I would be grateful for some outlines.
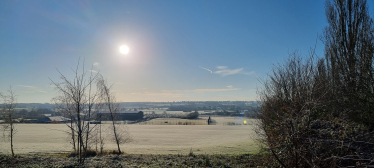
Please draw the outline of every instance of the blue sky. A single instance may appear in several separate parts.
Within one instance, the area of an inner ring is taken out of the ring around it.
[[[238,1],[214,0],[161,0],[103,1],[99,0],[85,1],[66,0],[62,1],[52,1],[2,0],[0,4],[0,92],[4,92],[11,85],[18,95],[18,102],[28,102],[47,103],[58,94],[51,85],[50,78],[55,81],[61,81],[56,68],[69,78],[74,77],[71,68],[75,67],[80,57],[88,70],[92,66],[95,71],[99,71],[111,83],[115,83],[113,89],[119,101],[189,101],[256,100],[256,89],[262,86],[258,79],[265,79],[270,70],[272,64],[282,61],[294,50],[298,50],[302,55],[307,56],[309,49],[317,44],[317,54],[323,58],[323,43],[316,37],[323,34],[323,28],[327,25],[325,17],[324,0],[317,1],[256,1],[244,0]],[[126,45],[131,49],[126,56],[119,52],[120,45]],[[374,6],[372,2],[368,6]]]

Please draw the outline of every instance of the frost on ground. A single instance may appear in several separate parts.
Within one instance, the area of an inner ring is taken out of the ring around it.
[[[248,154],[238,155],[197,155],[193,154],[185,155],[141,155],[137,154],[127,155],[107,155],[90,157],[86,158],[84,165],[78,165],[75,157],[69,157],[62,154],[37,154],[19,155],[15,158],[11,158],[7,155],[0,155],[0,167],[72,167],[133,167],[131,168],[140,167],[211,167],[247,167],[262,166],[267,163],[263,160],[263,155],[252,155]]]
[[[196,154],[233,154],[254,153],[258,149],[254,141],[255,135],[251,125],[235,125],[233,126],[216,124],[218,125],[126,125],[133,141],[129,143],[126,143],[121,146],[125,153],[132,154],[187,154],[191,151]],[[68,127],[64,124],[17,124],[16,127],[18,131],[14,139],[15,154],[42,153],[53,153],[70,152],[72,148],[68,134],[67,135]],[[109,137],[109,130],[103,135],[107,137],[104,149],[110,150],[116,148],[115,144]],[[0,153],[7,154],[11,151],[8,142],[1,141]],[[91,147],[94,151],[96,147],[94,144]],[[103,124],[104,128],[108,124]]]

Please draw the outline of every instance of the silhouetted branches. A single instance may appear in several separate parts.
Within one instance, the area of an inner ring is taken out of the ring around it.
[[[120,125],[116,122],[117,116],[120,110],[120,105],[116,100],[115,94],[111,92],[111,86],[109,86],[105,80],[101,77],[98,81],[98,87],[100,91],[102,101],[105,106],[108,110],[110,118],[109,118],[112,123],[113,138],[117,145],[118,153],[119,154],[123,153],[122,152],[120,148],[120,144],[130,142],[129,132],[127,130],[124,125]]]
[[[7,92],[7,94],[1,94],[0,92],[0,96],[1,98],[3,103],[2,105],[1,114],[4,120],[3,129],[3,133],[4,137],[9,138],[12,156],[13,158],[14,156],[13,142],[14,136],[17,132],[16,128],[15,130],[14,121],[15,109],[17,102],[17,97],[11,87],[10,87]]]
[[[75,75],[72,80],[67,79],[63,74],[58,71],[62,80],[62,83],[57,83],[51,80],[54,85],[56,86],[56,90],[61,94],[51,100],[55,102],[56,109],[60,112],[66,117],[70,119],[70,123],[66,124],[70,128],[73,147],[74,151],[78,154],[78,160],[80,164],[84,163],[84,156],[89,147],[89,141],[92,141],[90,134],[93,133],[94,128],[90,127],[89,121],[93,119],[94,115],[92,114],[98,111],[101,107],[99,96],[97,89],[93,90],[92,86],[97,82],[98,74],[92,74],[92,70],[89,77],[87,77],[87,73],[82,65],[82,71],[81,75],[78,71],[79,69],[79,61],[76,70],[72,69]]]

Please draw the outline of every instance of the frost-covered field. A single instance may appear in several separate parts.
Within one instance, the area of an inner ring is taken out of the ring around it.
[[[199,119],[189,119],[169,118],[157,118],[147,121],[137,123],[135,124],[142,125],[208,125],[207,121],[209,117],[203,116],[205,117],[199,117]],[[221,117],[211,116],[211,118],[214,122],[213,125],[249,125],[251,121],[247,118],[243,117]]]
[[[251,125],[240,125],[232,126],[217,124],[219,125],[127,125],[128,131],[130,132],[133,142],[121,145],[121,149],[127,153],[140,154],[188,154],[191,148],[195,154],[212,154],[217,153],[228,154],[249,153],[254,152],[258,149],[254,142],[255,135]],[[73,145],[69,144],[70,140],[67,133],[68,129],[65,124],[16,124],[17,133],[14,138],[14,145],[15,153],[64,152],[70,152]],[[111,141],[110,134],[104,134],[106,140],[105,149],[115,149],[116,147],[113,141]],[[10,148],[9,142],[2,141],[0,147],[0,153],[10,153]],[[108,127],[110,124],[102,124],[103,127]],[[95,144],[91,147],[95,150]]]

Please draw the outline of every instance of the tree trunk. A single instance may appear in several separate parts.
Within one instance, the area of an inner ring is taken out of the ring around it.
[[[10,132],[11,146],[12,157],[14,157],[13,142],[13,132],[14,130],[13,121],[10,121],[11,123],[10,122],[11,126],[10,124],[11,129]]]
[[[111,115],[113,128],[115,139],[116,141],[119,154],[121,154],[120,145],[119,147],[119,142],[116,130],[114,118],[113,113],[114,112],[110,111]]]
[[[70,134],[72,134],[73,148],[74,152],[77,152],[76,145],[75,137],[75,133],[73,127],[73,117],[71,117],[71,126],[70,124],[71,128],[70,126],[72,133]]]

